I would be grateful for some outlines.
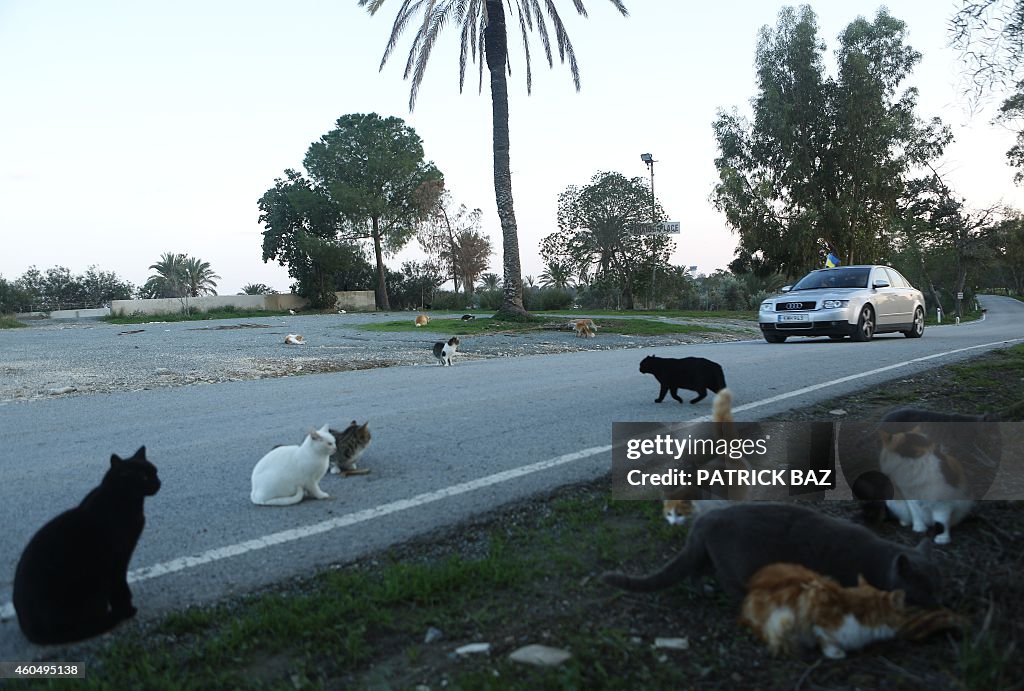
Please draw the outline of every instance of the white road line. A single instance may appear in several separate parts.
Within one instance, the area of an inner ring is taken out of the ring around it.
[[[833,386],[868,377],[914,364],[973,350],[981,348],[990,348],[1001,345],[1007,345],[1018,342],[1024,341],[1022,338],[997,341],[985,344],[971,346],[920,357],[868,371],[843,377],[792,391],[736,407],[733,412],[740,412],[770,404]]]
[[[128,582],[138,582],[312,536],[338,528],[349,526],[425,505],[546,470],[610,451],[612,446],[593,447],[455,485],[306,526],[283,531],[235,544],[133,570],[128,575]],[[868,377],[914,364],[980,348],[986,348],[1018,342],[1024,339],[1011,339],[972,346],[921,357],[806,387],[736,407],[733,412],[741,412],[851,381]],[[0,607],[0,622],[15,617],[14,605],[9,602]],[[692,420],[696,422],[710,421],[710,415]]]
[[[585,449],[444,488],[310,525],[283,531],[235,544],[133,570],[128,573],[128,582],[138,582],[232,557],[305,538],[335,529],[349,526],[439,501],[511,480],[610,451],[612,446],[607,445]],[[8,620],[15,616],[14,604],[9,602],[0,607],[0,620]]]

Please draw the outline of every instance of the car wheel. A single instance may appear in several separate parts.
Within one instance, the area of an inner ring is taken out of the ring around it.
[[[845,336],[841,335],[831,335],[830,334],[829,339],[835,341],[840,341],[845,339]]]
[[[924,329],[924,313],[922,307],[917,307],[914,314],[914,320],[911,329],[902,333],[908,338],[919,338],[923,335]]]
[[[763,333],[765,340],[769,343],[785,343],[787,336],[774,334]]]
[[[870,341],[874,335],[875,329],[875,317],[871,305],[866,305],[862,310],[855,329],[851,336],[854,341],[863,342]]]

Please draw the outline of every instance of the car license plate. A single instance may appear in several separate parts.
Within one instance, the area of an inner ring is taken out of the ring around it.
[[[809,315],[805,314],[783,314],[778,316],[778,322],[802,322],[809,321]]]

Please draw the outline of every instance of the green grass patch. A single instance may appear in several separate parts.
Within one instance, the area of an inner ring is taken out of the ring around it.
[[[184,312],[157,314],[110,315],[102,320],[112,324],[134,324],[158,322],[170,322],[201,321],[223,319],[241,318],[272,317],[291,314],[287,311],[241,310],[229,307],[203,312]]]
[[[22,323],[13,317],[5,315],[0,315],[0,329],[9,329],[26,327],[27,325]]]
[[[672,318],[703,319],[709,318],[747,320],[756,322],[758,314],[756,311],[739,311],[721,310],[709,311],[687,310],[633,310],[582,309],[578,310],[564,310],[542,311],[533,312],[533,314],[544,315],[564,315],[568,317],[575,317],[574,311],[588,317],[603,316],[612,317],[635,316],[667,317]]]
[[[983,313],[981,310],[965,310],[961,316],[962,323],[978,320],[982,317]],[[940,325],[936,318],[936,314],[934,310],[930,310],[926,315],[925,322],[926,326]],[[941,324],[955,324],[956,313],[948,313],[944,312]]]
[[[487,318],[464,321],[457,319],[433,318],[426,326],[416,327],[412,318],[406,320],[358,325],[358,329],[377,332],[393,332],[422,331],[436,333],[463,335],[477,335],[539,332],[563,328],[568,320],[559,318],[549,318],[526,322],[513,322]],[[608,333],[625,335],[648,336],[687,333],[723,332],[728,330],[721,328],[696,324],[681,324],[665,321],[640,318],[595,319],[599,335]]]
[[[474,535],[483,546],[473,558],[458,554],[415,561],[387,552],[368,568],[359,565],[325,572],[314,579],[293,583],[288,591],[269,592],[210,607],[193,608],[170,614],[142,635],[125,630],[97,648],[87,664],[88,675],[83,688],[195,689],[289,685],[299,678],[317,686],[324,680],[364,668],[380,651],[380,641],[400,640],[404,658],[416,659],[423,635],[429,626],[438,626],[451,638],[470,636],[475,628],[499,626],[516,616],[516,604],[509,592],[524,598],[536,593],[537,585],[552,577],[556,568],[545,551],[523,550],[530,538],[528,531],[498,527]],[[593,518],[592,510],[576,505],[555,507],[555,516],[583,511]],[[576,534],[566,532],[559,541],[576,543]],[[56,684],[42,681],[34,686],[48,689]]]

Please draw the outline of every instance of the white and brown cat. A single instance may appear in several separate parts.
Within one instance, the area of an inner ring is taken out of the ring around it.
[[[774,563],[761,568],[749,580],[739,620],[765,642],[772,653],[793,653],[802,648],[818,647],[826,658],[839,659],[876,641],[898,638],[918,640],[938,631],[963,627],[965,620],[947,609],[907,608],[903,590],[881,590],[872,586],[860,575],[856,586],[844,588],[831,578],[794,563]]]
[[[319,487],[319,482],[328,471],[330,457],[336,450],[336,442],[327,424],[320,429],[311,431],[301,445],[278,446],[263,456],[253,469],[251,479],[251,501],[256,505],[279,506],[299,503],[306,495],[317,499],[327,499],[331,497]]]
[[[941,531],[933,540],[938,544],[948,544],[950,540],[950,528],[962,521],[974,507],[963,466],[953,455],[942,448],[935,440],[924,434],[918,425],[908,431],[893,432],[880,429],[881,448],[879,458],[879,468],[891,481],[897,497],[886,501],[886,508],[894,514],[903,526],[912,526],[913,532],[925,532],[934,525],[941,525]]]

